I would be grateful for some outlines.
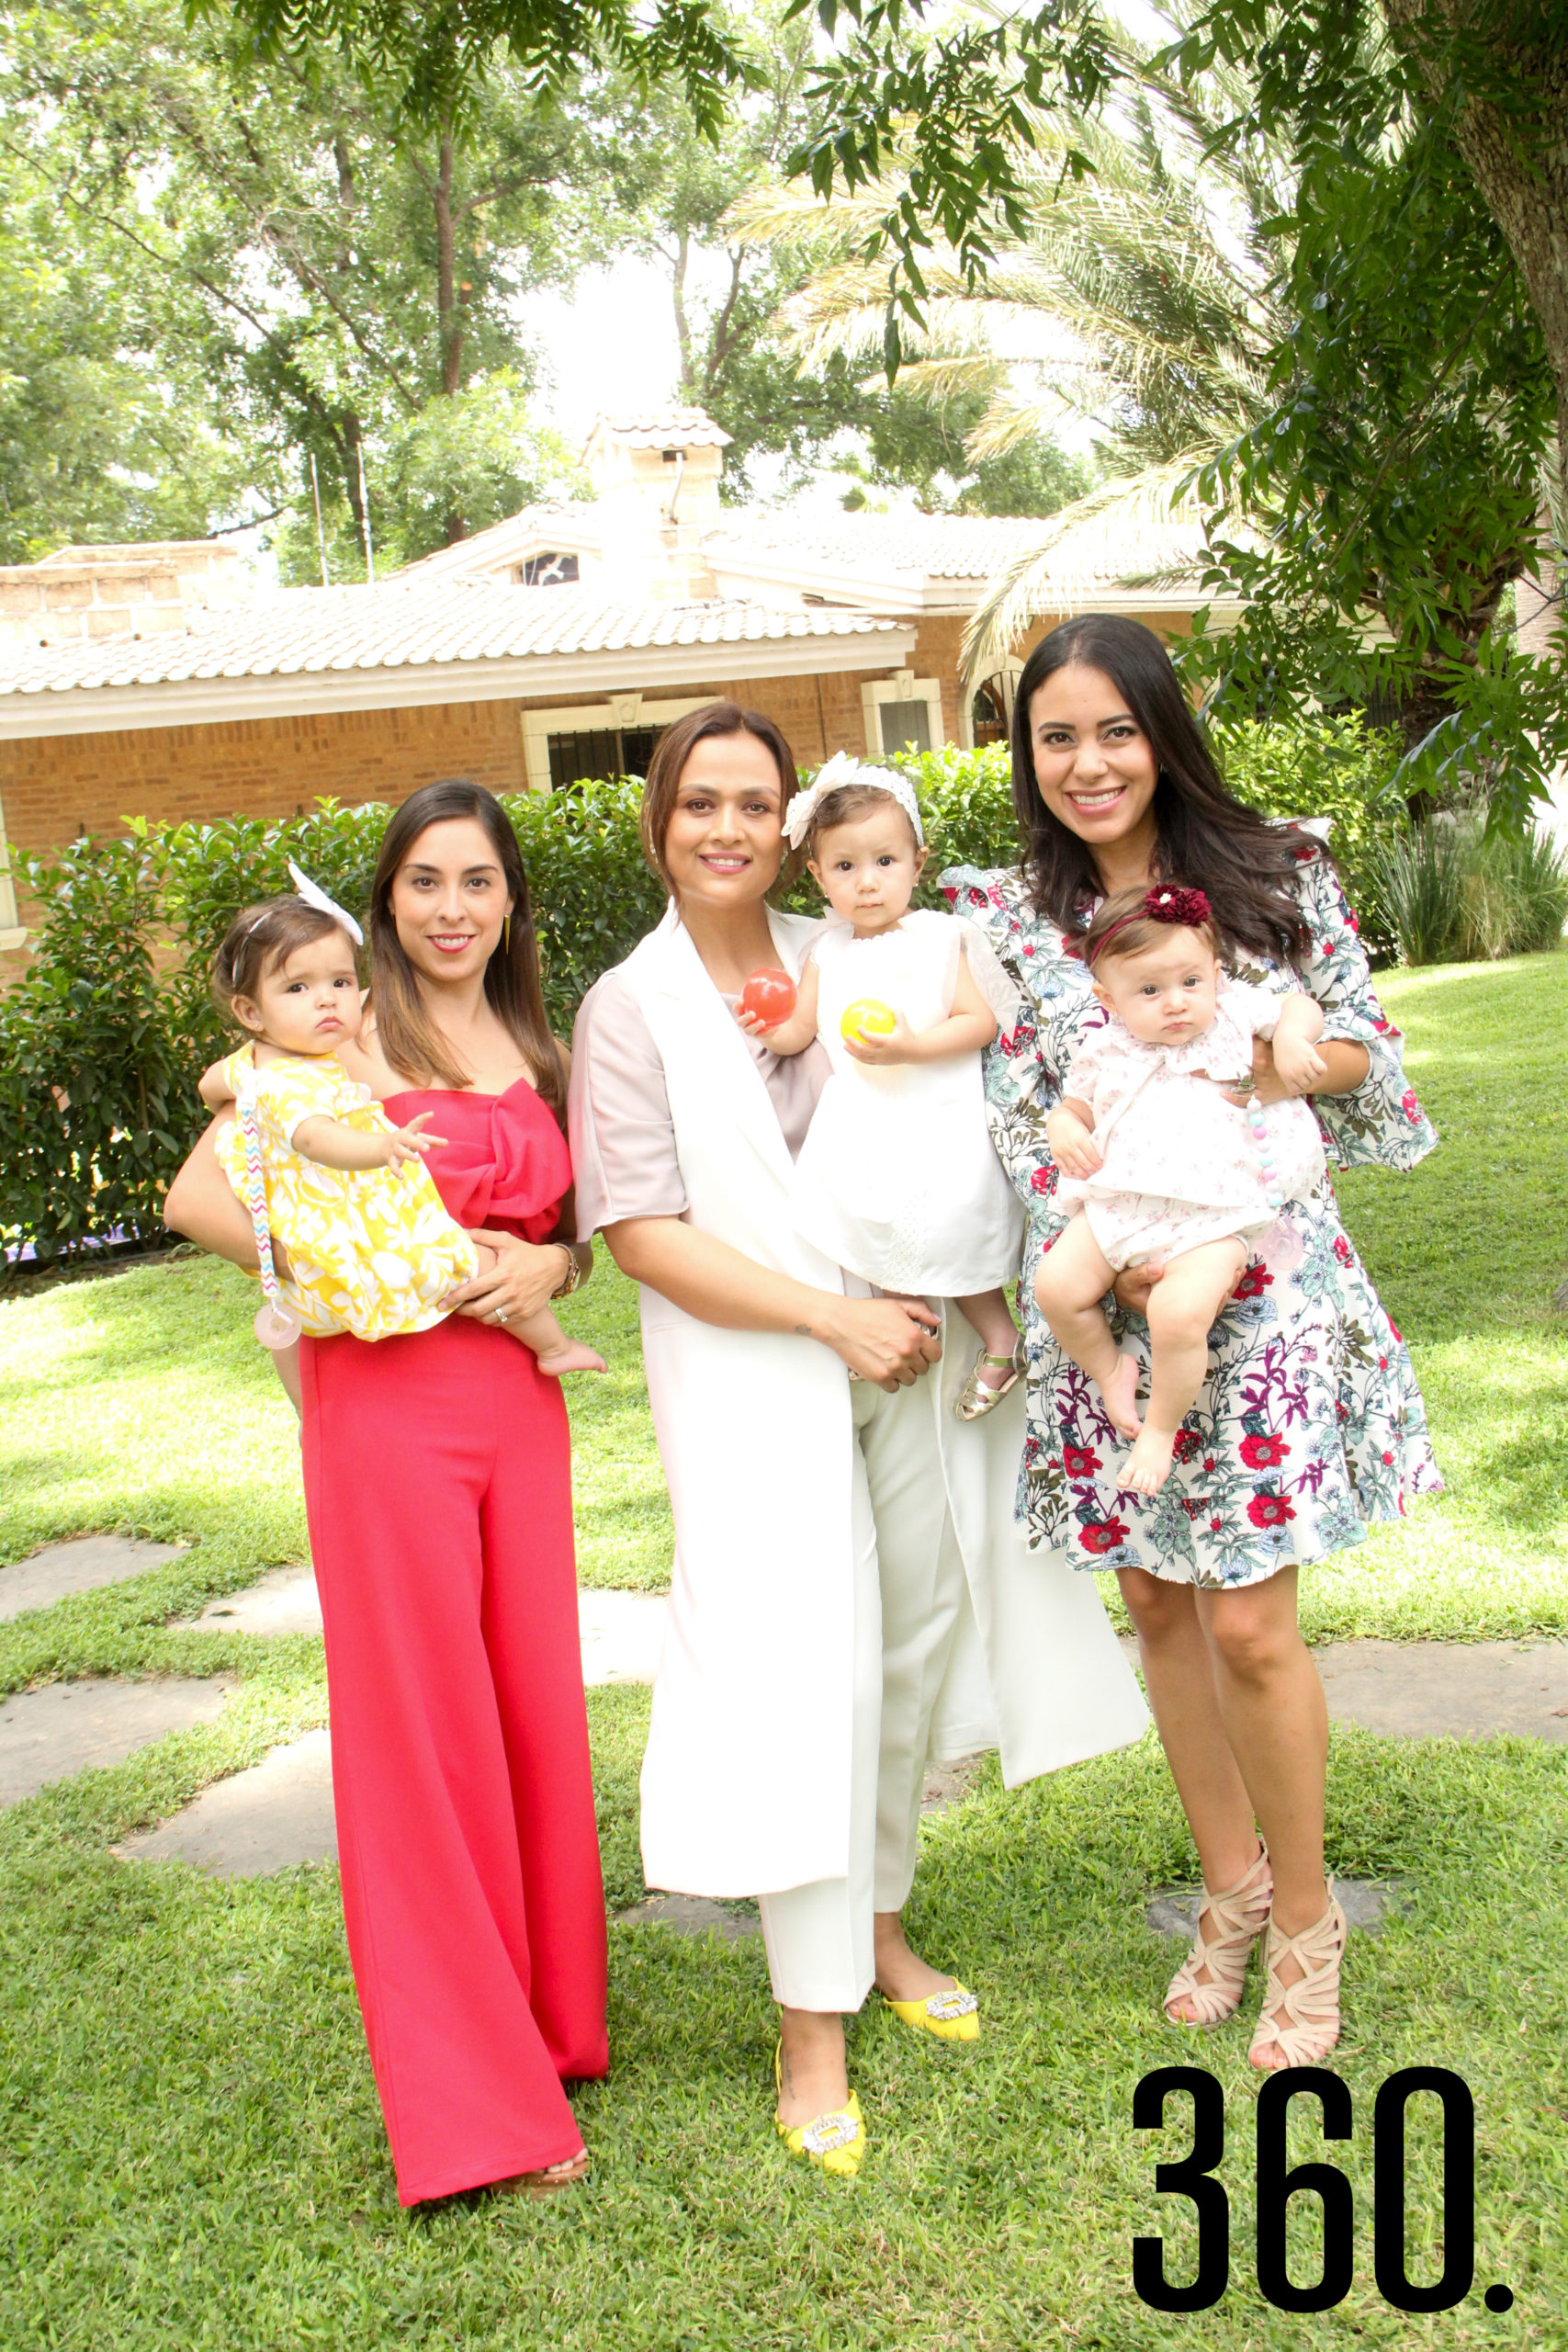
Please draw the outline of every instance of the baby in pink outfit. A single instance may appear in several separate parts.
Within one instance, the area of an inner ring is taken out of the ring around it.
[[[1279,995],[1223,975],[1208,901],[1201,891],[1164,886],[1120,893],[1102,903],[1082,944],[1097,999],[1111,1017],[1084,1038],[1045,1132],[1061,1176],[1055,1199],[1072,1220],[1040,1262],[1035,1296],[1060,1347],[1100,1386],[1112,1427],[1134,1442],[1122,1486],[1152,1496],[1169,1476],[1176,1437],[1207,1375],[1209,1330],[1247,1261],[1249,1244],[1274,1221],[1275,1203],[1309,1190],[1325,1166],[1315,1118],[1300,1096],[1267,1109],[1271,1169],[1266,1172],[1244,1113],[1229,1090],[1251,1077],[1254,1036],[1271,1037],[1276,1069],[1289,1086],[1303,1091],[1326,1072],[1314,1046],[1325,1024],[1322,1008],[1307,994]],[[1119,1354],[1101,1302],[1120,1271],[1155,1261],[1165,1269],[1147,1303],[1152,1347],[1149,1405],[1141,1423],[1135,1407],[1136,1361]]]

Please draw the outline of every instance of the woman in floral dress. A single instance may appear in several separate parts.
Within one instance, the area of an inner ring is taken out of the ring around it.
[[[1303,987],[1323,1005],[1325,1076],[1313,1096],[1331,1159],[1409,1169],[1437,1140],[1402,1072],[1398,1035],[1383,1016],[1332,863],[1309,833],[1264,821],[1227,795],[1159,639],[1134,621],[1094,616],[1061,626],[1034,648],[1020,681],[1013,736],[1013,797],[1029,846],[1021,869],[949,872],[943,885],[953,910],[984,930],[1025,998],[1023,1022],[987,1052],[987,1100],[996,1146],[1031,1214],[1021,1289],[1030,1361],[1030,1415],[1018,1504],[1032,1542],[1088,1569],[1114,1568],[1137,1633],[1151,1705],[1201,1859],[1205,1893],[1197,1940],[1166,1997],[1173,2022],[1216,2024],[1237,2010],[1252,1944],[1267,1926],[1268,1985],[1250,2057],[1264,2069],[1314,2062],[1337,2041],[1344,1918],[1324,1877],[1323,1825],[1327,1734],[1324,1690],[1297,1625],[1297,1569],[1361,1539],[1362,1522],[1397,1518],[1412,1496],[1439,1487],[1410,1361],[1341,1225],[1330,1183],[1284,1204],[1213,1330],[1209,1378],[1179,1438],[1174,1473],[1153,1498],[1118,1489],[1122,1451],[1093,1385],[1059,1351],[1034,1301],[1034,1271],[1063,1226],[1044,1127],[1082,1033],[1104,1019],[1069,943],[1104,894],[1161,880],[1203,888],[1214,908],[1225,959],[1242,979],[1277,990]],[[1118,1280],[1112,1328],[1147,1373],[1150,1266]],[[1258,1040],[1253,1084],[1265,1103],[1288,1092]]]

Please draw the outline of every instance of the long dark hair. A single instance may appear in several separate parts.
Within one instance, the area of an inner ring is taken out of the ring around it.
[[[696,743],[708,738],[749,734],[762,744],[773,760],[781,786],[781,818],[798,786],[799,777],[794,754],[777,724],[768,717],[722,698],[674,720],[660,735],[649,763],[640,811],[640,837],[648,862],[669,888],[671,883],[665,857],[665,841],[682,774]],[[784,870],[788,873],[791,862],[786,852]]]
[[[559,1055],[547,1021],[542,994],[537,942],[523,857],[513,828],[497,798],[482,786],[461,780],[444,780],[420,787],[396,809],[387,827],[371,888],[369,922],[373,981],[367,1009],[374,1012],[378,1043],[390,1066],[415,1084],[465,1090],[471,1079],[429,1017],[417,978],[398,936],[390,902],[393,881],[417,837],[434,823],[470,819],[483,828],[499,859],[512,903],[509,943],[499,944],[485,967],[484,994],[527,1062],[537,1091],[559,1123],[564,1124],[565,1098]]]
[[[1247,948],[1271,958],[1295,962],[1304,950],[1307,937],[1292,877],[1299,864],[1324,855],[1321,844],[1293,825],[1272,823],[1235,798],[1225,786],[1204,732],[1191,714],[1168,652],[1152,629],[1122,616],[1094,615],[1069,620],[1050,632],[1029,654],[1017,687],[1012,734],[1012,786],[1015,809],[1026,841],[1024,870],[1033,907],[1071,935],[1102,888],[1091,848],[1052,813],[1043,799],[1035,775],[1031,707],[1033,695],[1061,668],[1077,663],[1110,677],[1150,744],[1159,773],[1152,806],[1158,834],[1152,862],[1155,877],[1201,888],[1210,899],[1223,949]]]

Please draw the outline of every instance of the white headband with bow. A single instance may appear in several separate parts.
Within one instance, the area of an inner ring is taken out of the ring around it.
[[[342,908],[291,859],[288,867],[298,896],[307,905],[332,917],[348,933],[356,946],[364,946],[364,934],[359,922]]]
[[[833,791],[850,786],[863,786],[886,793],[895,799],[909,819],[918,846],[924,848],[925,841],[918,802],[912,786],[906,776],[887,767],[864,763],[840,751],[825,763],[809,786],[793,796],[783,820],[785,839],[792,849],[797,848],[804,839],[823,799]]]

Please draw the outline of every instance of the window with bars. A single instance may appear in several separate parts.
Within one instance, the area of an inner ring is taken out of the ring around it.
[[[930,712],[924,699],[882,703],[879,707],[881,748],[885,754],[924,752],[931,749]]]
[[[625,729],[592,729],[553,733],[547,739],[551,788],[566,787],[581,781],[645,775],[657,741],[665,729],[661,725]]]

